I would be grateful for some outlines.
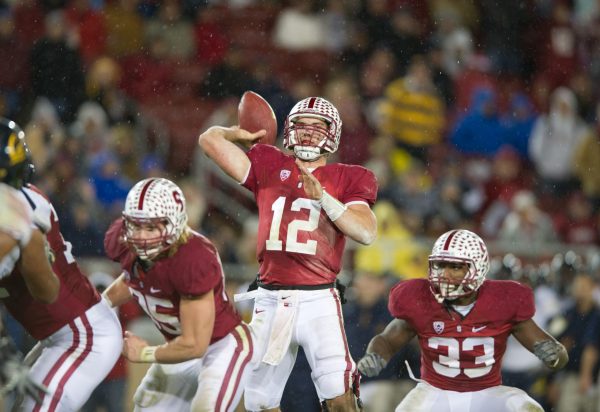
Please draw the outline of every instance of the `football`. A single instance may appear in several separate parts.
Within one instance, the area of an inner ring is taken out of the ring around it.
[[[268,102],[260,95],[252,91],[246,91],[242,96],[238,106],[238,121],[240,128],[247,130],[251,132],[256,132],[262,129],[266,130],[267,134],[256,143],[274,145],[277,135],[277,121],[273,110]]]

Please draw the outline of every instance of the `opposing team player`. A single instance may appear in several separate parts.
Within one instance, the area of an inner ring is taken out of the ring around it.
[[[48,253],[53,260],[52,269],[60,281],[57,300],[50,304],[45,304],[35,299],[39,293],[32,289],[24,267],[33,264],[27,256],[28,247],[22,249],[22,255],[10,272],[0,280],[0,298],[14,318],[22,324],[29,334],[40,341],[27,357],[28,362],[34,362],[31,368],[30,378],[48,388],[48,393],[44,394],[40,405],[31,397],[26,397],[21,406],[22,411],[75,411],[83,405],[93,390],[106,376],[118,358],[122,345],[122,334],[118,319],[80,270],[71,252],[71,244],[65,241],[60,233],[59,222],[53,207],[37,188],[27,183],[31,165],[23,131],[12,121],[0,119],[0,180],[19,190],[19,196],[32,213],[34,223],[45,232],[48,245]],[[33,230],[31,244],[38,237],[37,230]],[[40,273],[45,270],[41,263],[38,269]]]
[[[368,346],[366,355],[358,362],[358,369],[367,376],[376,376],[385,366],[394,353],[417,335],[421,351],[421,380],[397,407],[396,412],[439,412],[461,410],[494,412],[515,411],[543,411],[540,405],[522,390],[501,385],[501,363],[510,334],[552,369],[560,369],[568,362],[568,356],[564,347],[532,321],[535,310],[532,289],[513,281],[485,280],[489,267],[489,258],[486,246],[479,236],[467,230],[452,230],[438,238],[429,257],[429,280],[417,279],[400,282],[390,291],[389,310],[395,318],[382,333],[374,337]]]
[[[168,342],[159,346],[150,346],[142,339],[126,331],[123,353],[130,361],[153,363],[134,396],[135,410],[154,411],[233,411],[239,402],[253,351],[253,342],[248,326],[241,321],[224,290],[224,273],[217,250],[209,240],[188,228],[185,198],[179,187],[168,179],[150,178],[137,183],[128,194],[123,217],[112,224],[105,237],[105,248],[108,256],[122,265],[123,273],[103,294],[112,305],[119,305],[134,297]]]
[[[254,368],[245,390],[245,405],[248,410],[278,410],[285,385],[294,365],[298,348],[302,346],[312,370],[312,379],[324,407],[336,411],[356,410],[356,400],[352,390],[357,390],[358,378],[355,364],[349,353],[343,323],[340,298],[336,285],[336,277],[340,270],[346,236],[363,244],[370,244],[376,236],[376,218],[369,207],[376,201],[377,183],[373,173],[362,167],[327,162],[328,156],[337,150],[340,140],[342,124],[338,111],[331,103],[321,97],[310,97],[300,101],[293,107],[286,120],[284,131],[284,147],[293,151],[292,155],[285,154],[273,146],[256,144],[246,153],[234,143],[249,145],[264,135],[265,131],[251,133],[237,127],[211,127],[199,137],[199,144],[206,154],[224,171],[254,193],[258,205],[259,221],[257,255],[260,265],[257,290],[253,292],[255,307],[251,326],[257,337],[257,350],[261,362]]]
[[[0,278],[10,273],[23,253],[27,259],[34,259],[29,266],[38,270],[28,272],[29,288],[38,291],[39,299],[48,303],[52,303],[58,295],[59,282],[52,270],[45,251],[44,237],[38,231],[33,235],[35,239],[31,242],[33,229],[33,217],[29,206],[22,201],[18,192],[4,183],[0,183],[0,237]],[[29,368],[25,366],[21,355],[8,335],[0,318],[0,397],[14,390],[20,396],[33,396],[38,402],[45,388],[33,381],[29,376]]]

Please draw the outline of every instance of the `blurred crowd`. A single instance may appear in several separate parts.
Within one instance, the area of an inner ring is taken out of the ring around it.
[[[345,282],[352,282],[351,302],[344,308],[353,357],[360,357],[368,340],[390,319],[384,303],[390,286],[400,278],[425,277],[430,240],[450,228],[468,228],[481,234],[498,258],[495,274],[529,282],[539,296],[538,323],[570,343],[572,360],[563,376],[545,376],[536,360],[521,360],[519,352],[505,362],[508,384],[524,387],[558,411],[586,411],[597,406],[594,389],[596,352],[584,352],[590,367],[579,367],[585,347],[600,347],[597,306],[600,267],[595,250],[600,244],[600,59],[600,2],[596,0],[478,0],[0,0],[0,49],[6,62],[0,66],[0,115],[16,120],[24,129],[36,169],[34,183],[49,195],[62,221],[62,231],[77,256],[101,259],[103,234],[111,220],[120,214],[127,192],[137,180],[155,175],[175,179],[186,195],[191,226],[213,238],[226,265],[242,268],[243,278],[250,279],[256,271],[255,253],[256,218],[235,219],[223,199],[243,197],[216,184],[195,150],[198,133],[212,124],[236,124],[238,99],[245,90],[255,90],[272,104],[280,126],[295,101],[310,95],[323,95],[339,109],[344,125],[337,161],[364,165],[376,172],[380,187],[376,212],[380,234],[374,245],[364,248],[352,245],[345,266]],[[387,393],[371,399],[392,399],[406,392],[382,380],[378,385],[365,385],[365,398],[376,389]],[[388,374],[399,385],[409,385],[400,359]],[[398,358],[409,358],[413,371],[418,372],[418,357],[409,351]],[[577,402],[590,402],[577,410],[565,396],[569,387]],[[571,266],[570,276],[561,272],[564,265]],[[245,279],[232,279],[232,288]]]

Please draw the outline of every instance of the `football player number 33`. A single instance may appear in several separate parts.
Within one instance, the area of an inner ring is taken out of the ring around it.
[[[318,227],[320,212],[320,207],[318,203],[306,198],[298,198],[291,203],[290,211],[297,212],[303,209],[309,209],[309,215],[308,220],[293,220],[288,224],[285,251],[312,255],[316,255],[317,245],[317,240],[308,240],[304,243],[298,241],[298,231],[312,232]],[[274,201],[271,207],[273,213],[273,217],[269,234],[269,238],[266,242],[266,249],[274,251],[283,251],[283,242],[279,238],[280,228],[284,211],[286,206],[286,197],[282,196]]]
[[[461,371],[470,378],[477,378],[488,374],[491,370],[494,363],[494,339],[490,337],[472,337],[464,339],[462,343],[456,339],[452,338],[433,337],[428,339],[428,346],[434,349],[446,347],[448,356],[439,355],[438,362],[433,361],[433,367],[438,374],[448,377],[456,377]],[[483,354],[474,358],[475,367],[469,368],[460,368],[461,352],[467,352],[475,350],[481,351],[481,347],[483,350]]]

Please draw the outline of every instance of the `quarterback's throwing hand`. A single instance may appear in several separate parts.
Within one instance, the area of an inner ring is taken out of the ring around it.
[[[142,349],[148,346],[148,343],[143,339],[139,337],[128,331],[126,331],[124,335],[123,348],[122,355],[127,359],[132,362],[143,362],[141,358],[141,353]]]
[[[368,377],[373,377],[379,375],[382,370],[384,369],[387,363],[379,354],[375,353],[367,353],[364,357],[360,359],[357,365],[360,372],[364,375]]]

